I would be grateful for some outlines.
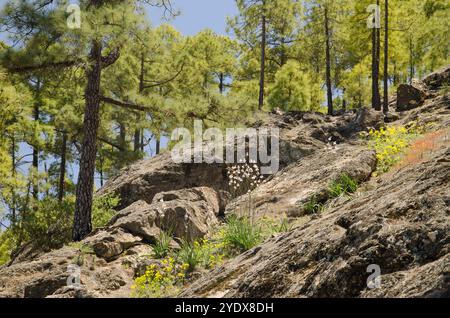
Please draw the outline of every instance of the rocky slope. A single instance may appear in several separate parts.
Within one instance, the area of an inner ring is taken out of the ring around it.
[[[450,93],[443,88],[450,84],[450,67],[411,85],[403,85],[390,103],[393,111],[383,119],[381,114],[370,110],[350,111],[332,117],[314,113],[289,113],[275,112],[255,125],[262,126],[276,126],[280,128],[280,161],[282,170],[267,179],[252,194],[256,217],[266,215],[279,216],[285,213],[291,218],[303,217],[302,225],[268,240],[261,245],[231,260],[192,283],[181,295],[189,297],[449,297],[450,281],[450,149],[449,145]],[[174,164],[167,153],[154,158],[139,162],[125,169],[100,190],[98,195],[114,192],[121,196],[121,209],[105,228],[95,230],[83,243],[31,257],[17,257],[7,266],[0,267],[0,297],[129,297],[134,278],[153,262],[151,245],[162,230],[173,229],[177,237],[192,239],[204,236],[223,214],[237,213],[244,202],[241,197],[230,202],[227,190],[226,165]],[[442,132],[430,153],[421,161],[396,169],[391,173],[375,179],[370,177],[376,166],[376,156],[358,136],[360,132],[383,125],[384,121],[397,125],[416,121],[433,124],[433,128]],[[313,197],[326,200],[326,190],[330,182],[344,172],[362,183],[361,190],[350,198],[334,200],[325,213],[312,217],[304,216],[303,205]],[[382,289],[367,289],[367,267],[371,264],[380,265]],[[67,286],[68,266],[74,263],[81,266],[81,290]]]

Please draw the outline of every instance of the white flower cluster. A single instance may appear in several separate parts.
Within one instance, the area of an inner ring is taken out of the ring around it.
[[[249,193],[259,185],[263,181],[263,177],[260,173],[258,165],[256,164],[251,165],[247,163],[242,164],[238,164],[227,168],[228,175],[229,181],[229,186],[232,193],[237,195],[241,195]]]
[[[330,137],[328,138],[328,142],[325,148],[328,150],[335,152],[335,151],[339,150],[339,147],[337,142],[336,141],[332,141],[332,139],[334,138]]]

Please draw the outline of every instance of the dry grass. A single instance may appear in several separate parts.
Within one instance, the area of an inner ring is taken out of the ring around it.
[[[412,143],[402,160],[396,166],[394,170],[396,170],[407,166],[419,164],[428,160],[431,156],[434,151],[442,144],[449,139],[449,130],[441,130],[437,131],[428,133],[417,139]]]

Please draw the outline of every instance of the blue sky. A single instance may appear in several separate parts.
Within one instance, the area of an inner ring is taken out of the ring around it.
[[[206,28],[210,28],[217,33],[224,34],[226,33],[226,17],[235,15],[237,11],[235,4],[235,0],[172,0],[174,9],[179,10],[181,14],[171,21],[169,23],[173,25],[181,32],[186,35],[193,35]],[[163,19],[161,19],[163,15],[163,9],[152,7],[148,7],[149,16],[152,24],[157,25],[163,22],[168,22]],[[6,0],[0,0],[0,8],[8,1]]]
[[[226,33],[226,17],[235,15],[237,13],[237,9],[235,5],[235,0],[173,0],[173,4],[174,8],[180,10],[181,14],[172,21],[169,22],[185,35],[193,35],[206,28],[210,28],[217,33],[224,34]],[[163,10],[158,8],[151,7],[148,9],[152,24],[160,24]]]

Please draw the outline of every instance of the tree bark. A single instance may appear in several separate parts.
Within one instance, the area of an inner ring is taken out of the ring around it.
[[[12,163],[11,170],[12,179],[15,180],[16,172],[16,157],[15,153],[16,149],[16,142],[14,133],[13,131],[11,138],[11,159]],[[14,187],[12,187],[11,192],[11,222],[13,226],[16,224],[16,196]]]
[[[35,96],[36,100],[34,104],[33,114],[33,118],[36,124],[38,124],[40,116],[39,98],[40,92],[40,82],[38,79],[36,86],[36,91]],[[33,145],[32,162],[32,166],[37,174],[39,167],[39,149],[37,145]],[[38,199],[38,193],[39,191],[37,182],[33,182],[32,191],[33,198],[36,200]]]
[[[156,141],[156,155],[159,155],[160,153],[160,138],[161,137],[157,136]]]
[[[331,73],[331,69],[330,38],[329,18],[328,13],[328,6],[325,6],[324,10],[325,10],[324,14],[325,20],[325,25],[326,47],[326,74],[327,94],[328,115],[333,115],[333,99],[332,92]]]
[[[124,124],[123,123],[119,123],[119,144],[122,150],[120,151],[123,153],[125,153],[127,148],[126,137],[126,128]]]
[[[60,201],[61,203],[64,198],[65,194],[65,183],[66,163],[67,143],[67,135],[66,131],[63,131],[62,134],[61,154],[60,171],[59,182],[58,197],[59,203]]]
[[[141,148],[140,141],[140,136],[141,136],[139,128],[134,131],[134,138],[133,136],[134,144],[134,149],[133,147],[134,152],[136,152],[140,151],[140,146]],[[137,117],[137,120],[139,120],[139,117]]]
[[[262,29],[261,40],[261,57],[260,78],[259,97],[258,110],[262,110],[264,103],[264,99],[265,77],[265,61],[266,55],[265,57],[266,43],[266,17],[265,12],[263,12],[261,24]],[[262,9],[265,10],[265,8]]]
[[[219,78],[219,90],[222,95],[224,92],[224,74],[222,73],[220,73]]]
[[[414,70],[414,66],[413,49],[412,37],[413,36],[409,35],[409,67],[410,71],[409,82],[411,85],[415,74]]]
[[[385,0],[385,32],[384,55],[384,76],[383,80],[384,80],[383,86],[384,84],[383,99],[383,111],[385,114],[388,113],[389,109],[389,100],[388,75],[389,75],[388,68],[388,63],[389,59],[388,55],[389,51],[389,23],[388,25],[389,19],[389,15],[388,0]]]
[[[376,110],[381,111],[381,105],[380,84],[380,74],[381,46],[381,27],[376,28],[377,34],[377,41],[376,45],[377,49],[376,56],[376,69],[375,67],[376,75],[376,80],[375,84],[376,88],[375,92]],[[379,8],[380,6],[380,0],[377,0],[377,4]]]
[[[92,228],[91,218],[94,182],[95,164],[97,149],[97,137],[100,119],[100,90],[101,68],[101,44],[94,40],[91,51],[91,55],[94,61],[87,73],[87,83],[85,91],[84,137],[82,147],[76,195],[76,205],[74,218],[73,237],[73,241],[81,241],[91,232]]]
[[[372,30],[372,108],[378,111],[381,110],[381,106],[379,88],[379,61],[380,43],[379,39],[380,29],[376,25]],[[377,0],[377,5],[379,5],[379,0]],[[376,19],[376,17],[373,18]]]
[[[343,96],[342,109],[345,111],[347,107],[346,94],[346,88],[343,88]]]

